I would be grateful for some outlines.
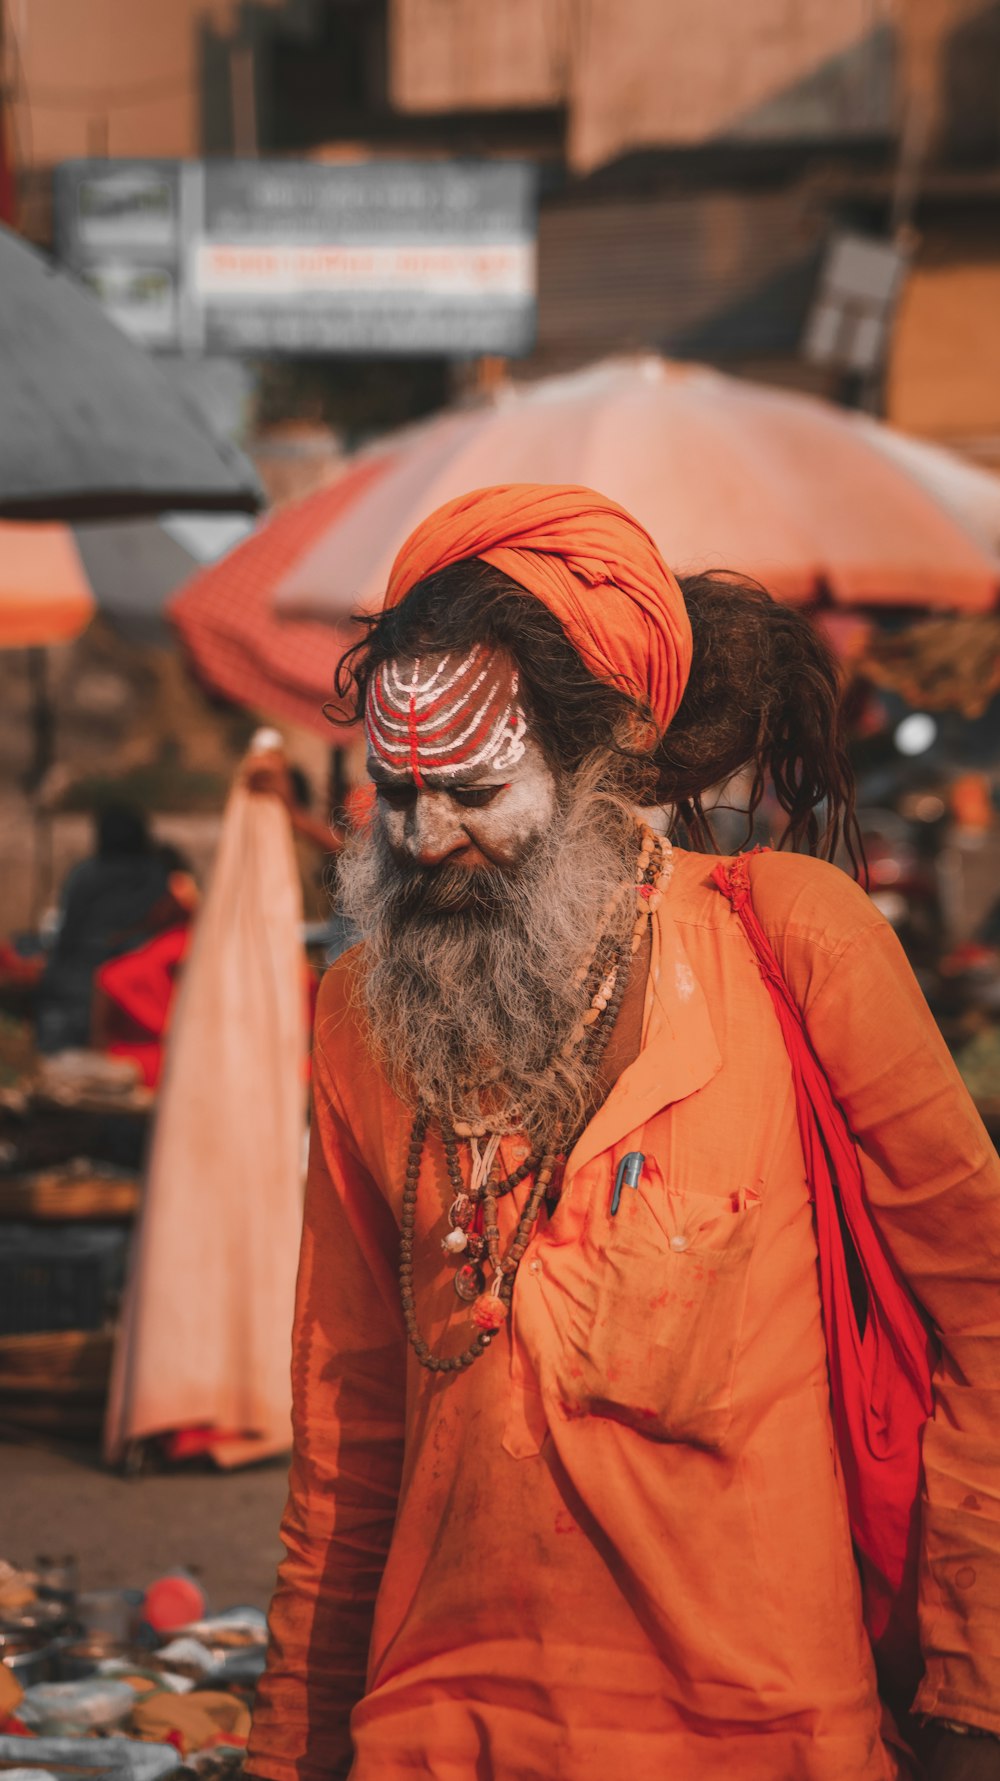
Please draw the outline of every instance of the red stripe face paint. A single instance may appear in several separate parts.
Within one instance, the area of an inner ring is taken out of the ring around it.
[[[415,784],[420,788],[425,784],[420,771],[416,710],[416,699],[415,694],[411,693],[408,704],[408,731],[409,753],[411,772]]]
[[[371,755],[388,770],[408,774],[419,789],[429,775],[443,777],[473,769],[489,772],[510,770],[524,757],[527,722],[518,697],[518,676],[504,655],[483,645],[468,652],[382,663],[371,678],[366,703],[366,734]]]

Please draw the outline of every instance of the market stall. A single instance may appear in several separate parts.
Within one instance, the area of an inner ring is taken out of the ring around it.
[[[267,1624],[261,1611],[241,1605],[211,1614],[196,1578],[178,1571],[134,1589],[87,1591],[79,1589],[72,1560],[21,1569],[0,1560],[0,1772],[28,1768],[53,1776],[98,1781],[153,1781],[170,1774],[218,1778],[239,1774],[245,1750],[255,1686],[264,1666]]]

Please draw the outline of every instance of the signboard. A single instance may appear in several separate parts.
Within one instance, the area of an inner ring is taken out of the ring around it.
[[[223,354],[367,354],[520,355],[532,350],[535,327],[536,172],[532,165],[512,162],[368,162],[337,166],[279,161],[136,162],[67,161],[55,170],[56,251],[61,260],[92,287],[122,328],[151,348]]]
[[[894,311],[908,263],[906,253],[895,243],[845,232],[834,237],[828,249],[803,340],[803,354],[814,363],[858,374],[873,373],[883,361]]]

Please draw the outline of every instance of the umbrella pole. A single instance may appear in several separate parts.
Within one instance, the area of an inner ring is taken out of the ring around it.
[[[42,789],[54,759],[55,727],[55,708],[52,700],[47,651],[39,646],[28,650],[28,671],[31,699],[32,752],[27,784],[33,819],[33,862],[31,900],[29,919],[36,926],[51,897],[53,877],[52,825],[50,816],[42,804]]]

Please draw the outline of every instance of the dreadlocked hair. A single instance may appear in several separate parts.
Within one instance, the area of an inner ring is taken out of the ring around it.
[[[769,782],[788,821],[778,844],[832,858],[842,843],[857,873],[862,850],[854,812],[854,786],[843,733],[839,672],[834,657],[806,615],[776,602],[760,584],[720,571],[679,578],[693,633],[693,664],[683,700],[667,732],[651,752],[646,745],[652,714],[619,687],[596,678],[585,665],[558,620],[541,601],[482,559],[468,559],[439,570],[414,587],[400,603],[361,620],[366,634],[342,657],[335,675],[339,706],[327,707],[333,722],[353,723],[363,719],[368,683],[379,666],[389,659],[470,649],[479,643],[506,651],[517,665],[524,708],[551,766],[573,773],[598,754],[606,757],[605,783],[637,805],[669,805],[692,847],[714,852],[715,842],[704,804],[707,795],[746,768],[752,774],[747,802],[748,836]]]

